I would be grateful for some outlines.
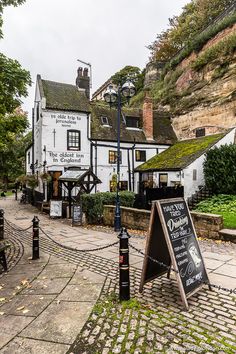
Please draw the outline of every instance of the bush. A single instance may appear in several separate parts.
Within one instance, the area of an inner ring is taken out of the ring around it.
[[[216,147],[208,151],[206,155],[206,159],[204,163],[204,174],[205,178],[206,186],[212,190],[214,194],[236,194],[236,163],[235,165],[236,157],[236,145],[231,144],[229,145],[223,145],[218,148]]]
[[[182,61],[192,53],[193,51],[198,52],[201,50],[204,45],[218,33],[226,28],[231,26],[235,23],[236,19],[236,14],[234,13],[233,13],[219,22],[210,26],[204,31],[202,31],[198,36],[197,34],[196,38],[185,47],[173,58],[166,65],[164,69],[166,73],[169,69],[173,69],[175,67]]]
[[[101,223],[102,222],[103,212],[103,206],[106,205],[115,205],[116,197],[116,193],[114,192],[98,192],[100,193],[90,194],[84,194],[81,196],[83,213],[84,212],[85,212],[88,223],[93,224]],[[132,192],[127,191],[123,191],[119,193],[120,197],[120,204],[121,206],[132,207],[134,202],[134,195],[136,195]]]
[[[201,69],[206,65],[214,60],[221,58],[222,56],[224,57],[228,55],[230,55],[235,51],[236,45],[236,35],[234,34],[227,38],[220,41],[220,42],[209,48],[205,51],[193,62],[192,67],[193,69],[197,71]]]

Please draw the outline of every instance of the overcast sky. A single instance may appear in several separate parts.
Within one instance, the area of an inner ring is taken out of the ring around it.
[[[24,68],[30,71],[33,84],[29,91],[29,96],[24,100],[23,109],[30,112],[33,106],[36,74],[40,74],[43,79],[75,84],[76,72],[79,65],[77,58],[92,64],[92,93],[114,73],[127,65],[133,65],[144,69],[149,57],[149,52],[146,47],[155,40],[156,34],[167,28],[168,18],[180,14],[182,7],[191,0],[66,0],[27,0],[25,4],[15,8],[11,7],[5,8],[3,16],[4,22],[3,30],[4,38],[0,43],[0,50],[9,57],[18,60]],[[31,120],[31,113],[28,118]]]

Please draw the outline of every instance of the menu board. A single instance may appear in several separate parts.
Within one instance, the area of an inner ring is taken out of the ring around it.
[[[62,201],[56,200],[50,200],[50,217],[62,217]]]
[[[72,222],[73,225],[82,225],[82,206],[78,204],[77,205],[73,205]]]
[[[160,201],[159,203],[163,217],[165,222],[166,228],[176,262],[178,270],[185,294],[188,294],[198,287],[204,282],[208,280],[206,271],[195,232],[190,214],[186,204],[185,200],[179,200],[175,202],[171,201],[171,202]]]
[[[201,254],[194,227],[188,207],[184,198],[173,198],[175,199],[161,200],[153,202],[148,235],[146,245],[145,257],[143,266],[140,289],[142,291],[144,284],[149,281],[167,272],[167,268],[153,262],[151,258],[163,263],[168,266],[170,265],[174,269],[182,300],[186,308],[188,308],[187,298],[197,291],[198,289],[202,287],[204,282],[208,282],[208,276],[205,268],[204,261]]]

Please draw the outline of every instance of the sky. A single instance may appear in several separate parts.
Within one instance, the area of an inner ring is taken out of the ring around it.
[[[127,65],[139,66],[142,70],[148,62],[150,52],[146,47],[155,40],[157,34],[166,29],[168,24],[168,18],[180,14],[183,6],[191,0],[65,0],[27,0],[23,5],[16,7],[8,7],[4,9],[3,18],[4,22],[3,27],[4,38],[0,42],[0,51],[7,56],[20,62],[23,68],[30,71],[33,84],[28,90],[29,94],[27,98],[23,98],[22,108],[30,113],[34,103],[34,96],[36,75],[40,74],[42,79],[75,84],[78,66],[84,66],[76,60],[78,59],[91,64],[92,72],[92,92],[96,91],[100,86],[116,72]],[[31,112],[28,119],[31,120]]]

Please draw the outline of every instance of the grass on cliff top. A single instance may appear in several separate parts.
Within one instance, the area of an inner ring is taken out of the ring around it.
[[[197,205],[195,210],[197,211],[222,215],[225,228],[236,229],[236,195],[225,195],[221,194],[223,195],[213,196],[212,198],[205,200],[201,202]]]

